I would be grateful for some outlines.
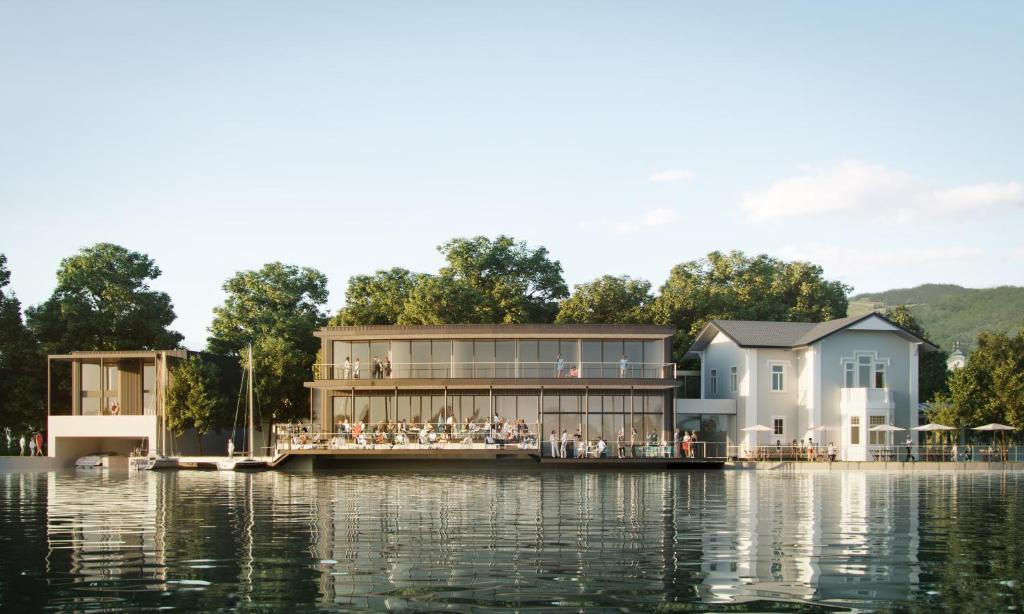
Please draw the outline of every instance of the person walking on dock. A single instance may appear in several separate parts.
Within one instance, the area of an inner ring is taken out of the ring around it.
[[[553,457],[558,457],[558,439],[556,431],[552,430],[549,437],[550,455]]]
[[[24,434],[22,434],[19,441],[20,448],[20,452],[19,454],[20,456],[24,456],[27,443]]]
[[[906,456],[904,462],[913,462],[914,460],[912,453],[912,440],[910,436],[908,436],[905,441],[906,451]]]

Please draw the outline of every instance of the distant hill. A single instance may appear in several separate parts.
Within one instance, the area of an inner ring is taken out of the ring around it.
[[[974,289],[948,284],[925,284],[914,288],[889,290],[884,292],[860,294],[851,297],[848,314],[852,316],[905,304],[927,332],[931,340],[947,351],[951,350],[955,341],[959,341],[965,352],[972,350],[979,331],[988,330],[1013,334],[1024,329],[1024,287],[1006,286],[984,289]]]

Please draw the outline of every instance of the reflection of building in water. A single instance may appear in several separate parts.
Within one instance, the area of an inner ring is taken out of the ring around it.
[[[755,472],[740,471],[728,473],[729,496],[735,508],[730,510],[723,531],[704,532],[704,544],[702,597],[708,601],[742,601],[756,598],[846,602],[861,597],[867,600],[902,600],[918,585],[920,570],[918,555],[920,538],[916,479],[858,472],[806,473],[791,475],[767,475]]]
[[[130,479],[125,474],[115,477],[99,472],[87,477],[87,484],[80,474],[74,479],[54,473],[47,474],[47,502],[46,513],[48,546],[47,569],[52,572],[68,572],[78,577],[102,580],[130,573],[138,577],[140,570],[148,570],[148,579],[165,580],[165,500],[167,493],[162,491],[155,479]]]
[[[311,551],[321,563],[321,602],[375,610],[457,603],[537,605],[548,608],[556,598],[572,603],[620,604],[632,608],[663,602],[669,594],[692,599],[700,579],[694,572],[700,560],[703,498],[721,498],[722,475],[717,473],[652,473],[556,472],[537,474],[513,472],[496,476],[471,474],[441,475],[359,476],[316,483],[316,513],[311,524]],[[620,586],[626,581],[630,591],[609,591],[609,585]]]

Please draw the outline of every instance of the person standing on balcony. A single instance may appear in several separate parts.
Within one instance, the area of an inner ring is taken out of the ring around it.
[[[549,439],[550,454],[553,458],[558,456],[558,438],[555,430],[552,430],[550,434]]]
[[[556,377],[558,378],[562,378],[564,374],[565,366],[565,362],[560,352],[557,356],[555,365]]]
[[[566,429],[563,429],[561,436],[558,457],[563,458],[563,459],[567,457],[567,452],[568,434]]]
[[[352,364],[349,357],[346,357],[344,362],[343,371],[343,379],[349,379],[352,373]]]
[[[383,367],[384,373],[384,377],[387,379],[391,379],[392,375],[392,364],[389,356],[385,362]]]
[[[623,354],[619,362],[620,378],[625,378],[629,368],[629,360],[625,353]]]
[[[360,360],[357,356],[354,362],[352,374],[354,379],[360,379]]]

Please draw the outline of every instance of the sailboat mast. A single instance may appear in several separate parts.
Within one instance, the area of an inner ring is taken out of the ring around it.
[[[253,395],[253,356],[252,347],[250,343],[249,347],[248,366],[248,420],[249,442],[249,453],[250,457],[254,457],[254,436]]]

